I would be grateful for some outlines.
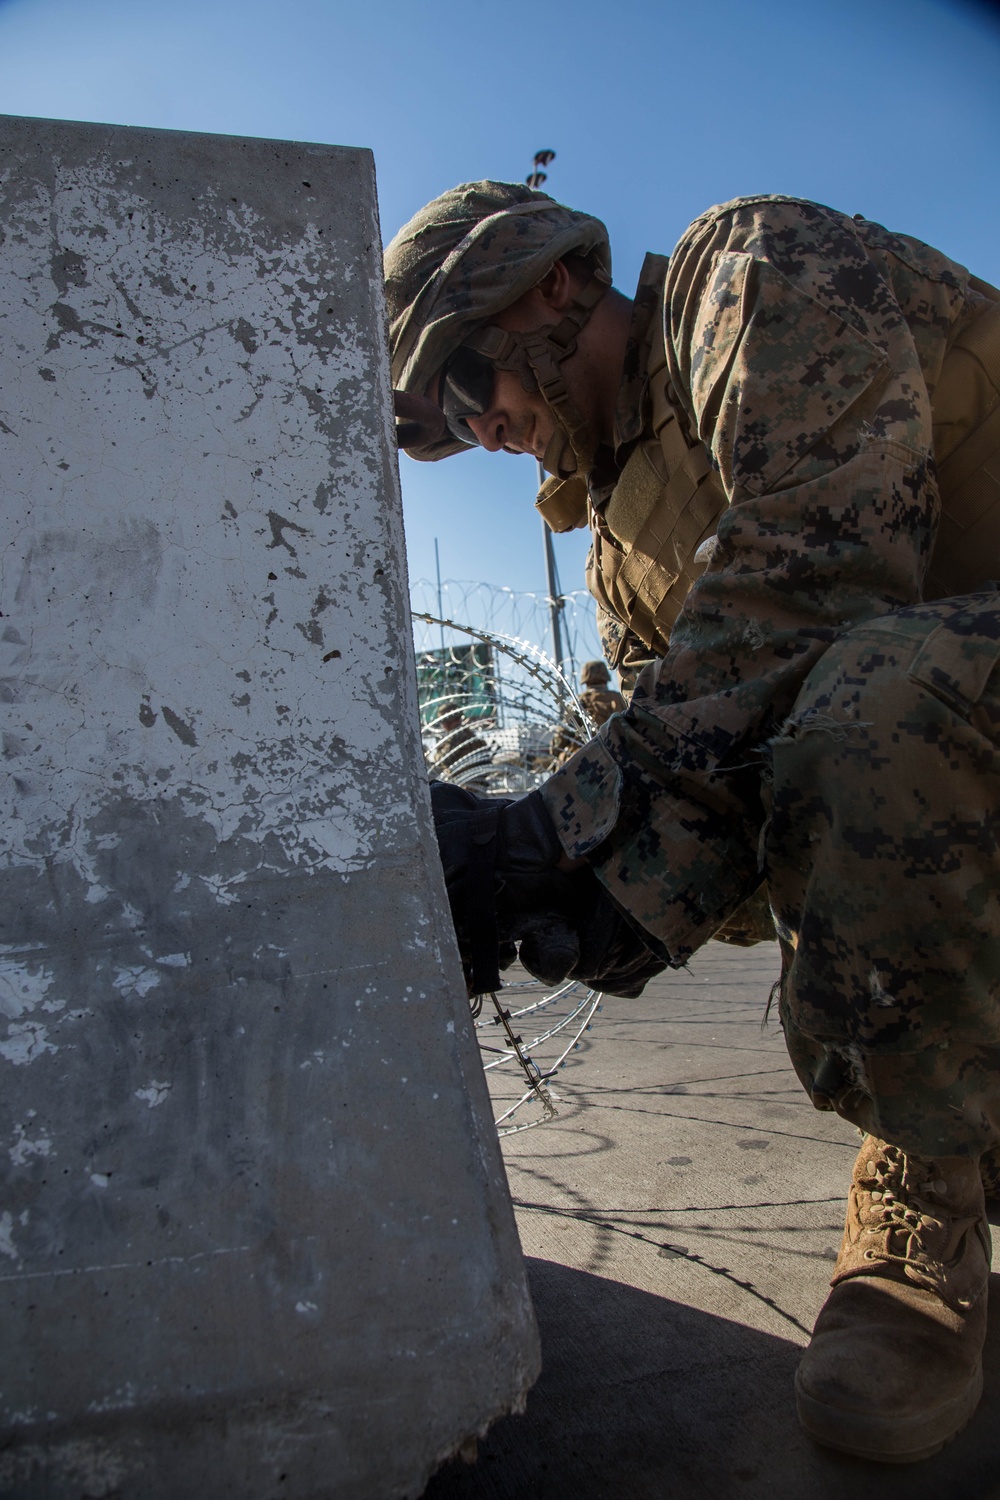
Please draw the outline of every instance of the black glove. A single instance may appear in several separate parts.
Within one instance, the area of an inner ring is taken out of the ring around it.
[[[519,943],[521,963],[547,985],[571,978],[614,995],[638,995],[649,978],[667,965],[649,949],[651,940],[640,936],[620,913],[588,866],[568,873],[557,868],[562,851],[539,792],[517,800],[481,797],[451,783],[431,782],[431,796],[436,829],[455,927],[470,994],[484,993],[499,987],[499,970],[513,963]]]

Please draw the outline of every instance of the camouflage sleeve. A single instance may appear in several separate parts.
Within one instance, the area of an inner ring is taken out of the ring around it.
[[[713,212],[691,226],[671,261],[665,296],[666,342],[671,378],[722,476],[730,507],[721,519],[714,556],[686,599],[665,657],[641,673],[628,713],[615,718],[544,787],[545,799],[568,855],[589,857],[611,894],[656,937],[674,962],[684,961],[758,883],[761,750],[789,711],[804,677],[830,643],[853,624],[918,600],[940,508],[930,455],[931,413],[914,340],[885,276],[867,255],[852,221],[813,204],[749,199]]]

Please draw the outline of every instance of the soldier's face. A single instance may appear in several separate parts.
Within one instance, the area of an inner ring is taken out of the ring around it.
[[[540,460],[556,429],[556,419],[539,391],[526,392],[516,371],[495,370],[492,393],[488,405],[481,415],[465,414],[463,421],[480,444],[490,452],[529,453]],[[490,320],[496,326],[508,332],[533,332],[560,320],[573,297],[573,281],[564,264],[559,261],[541,281],[508,308]]]
[[[539,391],[526,392],[518,375],[514,371],[496,370],[491,401],[481,416],[468,415],[465,422],[481,445],[490,452],[529,453],[540,460],[555,430],[555,418]]]

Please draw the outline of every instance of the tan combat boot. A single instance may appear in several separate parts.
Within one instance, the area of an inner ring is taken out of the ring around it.
[[[929,1457],[962,1428],[974,1412],[982,1390],[981,1354],[985,1332],[990,1240],[978,1163],[952,1157],[935,1161],[906,1155],[898,1148],[866,1136],[854,1168],[843,1241],[827,1299],[795,1378],[799,1421],[809,1436],[828,1447],[876,1461],[902,1463]]]

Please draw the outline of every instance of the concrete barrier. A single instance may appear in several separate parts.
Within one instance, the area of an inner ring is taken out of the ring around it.
[[[2,1493],[54,1497],[375,1497],[418,1494],[438,1460],[521,1398],[537,1372],[537,1340],[502,1166],[453,946],[423,784],[397,475],[392,445],[373,167],[367,151],[8,118],[0,124],[0,461],[7,547],[0,566],[4,852],[0,888],[0,1352]]]

